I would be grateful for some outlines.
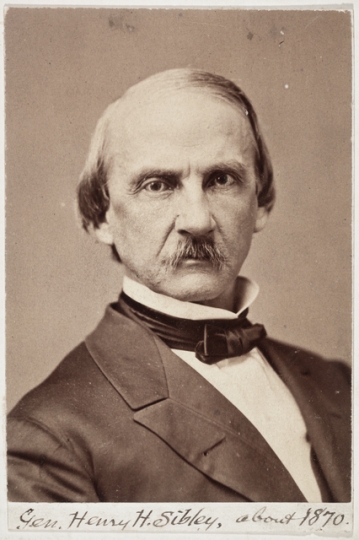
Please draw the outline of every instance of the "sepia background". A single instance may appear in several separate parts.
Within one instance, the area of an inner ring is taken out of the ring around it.
[[[7,228],[6,232],[7,288],[7,393],[9,409],[27,391],[46,377],[63,357],[91,331],[101,317],[107,303],[116,299],[121,288],[122,270],[111,258],[107,247],[97,244],[80,229],[75,216],[75,189],[95,123],[105,107],[128,87],[153,73],[170,68],[188,66],[202,68],[233,79],[248,94],[258,114],[273,161],[278,195],[275,207],[265,230],[254,237],[251,253],[242,272],[260,283],[261,293],[250,312],[251,321],[264,323],[270,336],[307,348],[330,358],[340,358],[349,363],[351,359],[351,20],[349,12],[315,10],[151,9],[13,8],[7,11],[5,22],[6,68],[6,164]]]

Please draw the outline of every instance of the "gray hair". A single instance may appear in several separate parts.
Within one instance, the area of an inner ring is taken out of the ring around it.
[[[233,82],[221,76],[197,69],[184,68],[186,69],[174,69],[155,74],[132,87],[120,98],[109,105],[99,120],[94,132],[85,166],[81,174],[77,191],[78,205],[83,227],[87,232],[90,227],[98,228],[105,218],[110,202],[107,184],[108,180],[108,173],[111,157],[109,149],[108,138],[109,125],[114,114],[126,99],[147,88],[160,90],[164,92],[168,89],[200,88],[240,109],[248,118],[254,139],[255,153],[255,169],[257,180],[257,198],[259,207],[265,207],[268,212],[272,209],[275,198],[275,193],[272,166],[268,150],[261,132],[256,114],[251,103],[242,90]]]

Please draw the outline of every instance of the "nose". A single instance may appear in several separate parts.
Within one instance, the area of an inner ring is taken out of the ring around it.
[[[211,213],[208,200],[206,194],[201,187],[196,189],[192,185],[192,188],[185,190],[179,195],[178,206],[177,205],[176,230],[181,234],[190,234],[194,236],[203,236],[213,231],[215,224],[213,217]]]

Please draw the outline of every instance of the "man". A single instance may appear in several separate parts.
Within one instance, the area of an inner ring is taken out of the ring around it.
[[[45,382],[22,399],[10,414],[8,434],[9,456],[9,499],[17,501],[105,501],[109,502],[210,501],[326,502],[350,500],[350,379],[347,368],[339,362],[327,362],[312,354],[268,339],[263,326],[250,323],[245,315],[258,290],[255,284],[238,275],[249,250],[253,233],[263,229],[274,200],[273,176],[269,157],[252,105],[238,87],[226,79],[197,70],[179,69],[157,74],[129,89],[124,96],[108,107],[97,126],[78,190],[79,205],[84,227],[109,246],[126,269],[120,301],[108,307],[97,329],[61,363]]]

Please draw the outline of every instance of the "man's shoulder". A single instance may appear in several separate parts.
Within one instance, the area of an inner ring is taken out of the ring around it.
[[[277,369],[284,365],[292,372],[304,377],[320,388],[321,392],[337,393],[342,391],[349,391],[351,384],[351,370],[350,366],[341,360],[325,358],[317,353],[307,349],[269,338],[265,338],[262,343],[261,349],[269,361],[276,364]]]
[[[19,414],[26,408],[27,411],[38,406],[46,401],[50,404],[57,400],[61,400],[66,395],[68,405],[74,400],[78,400],[84,397],[82,393],[86,395],[90,390],[94,394],[92,385],[100,385],[103,378],[102,372],[94,361],[86,343],[86,338],[67,354],[62,360],[44,380],[38,385],[27,393],[13,409],[10,414],[12,416]],[[101,344],[101,339],[105,340],[109,337],[103,334],[103,327],[109,327],[106,316],[109,306],[96,328],[91,332],[90,336],[99,334],[97,341]],[[119,313],[117,317],[122,318]]]
[[[77,346],[65,357],[43,382],[28,392],[10,412],[10,417],[19,417],[43,414],[47,417],[51,416],[51,411],[58,411],[58,421],[61,414],[80,413],[84,411],[86,405],[91,411],[97,407],[98,411],[106,409],[109,396],[119,398],[118,388],[112,379],[124,379],[125,383],[135,376],[134,364],[130,362],[130,369],[124,369],[125,360],[129,355],[132,360],[138,359],[137,364],[141,367],[141,356],[158,350],[152,343],[153,339],[148,339],[151,333],[140,325],[128,319],[109,305],[106,309],[103,317],[95,329]],[[155,370],[155,361],[150,364]],[[152,344],[152,349],[145,345]],[[149,369],[147,363],[143,368]]]
[[[96,401],[96,395],[102,390],[106,383],[102,374],[97,366],[94,362],[84,342],[82,342],[70,352],[48,376],[45,380],[26,394],[12,410],[9,414],[10,417],[26,417],[30,419],[44,415],[48,417],[55,413],[59,416],[67,411],[72,411],[75,415],[80,403],[90,403]]]

